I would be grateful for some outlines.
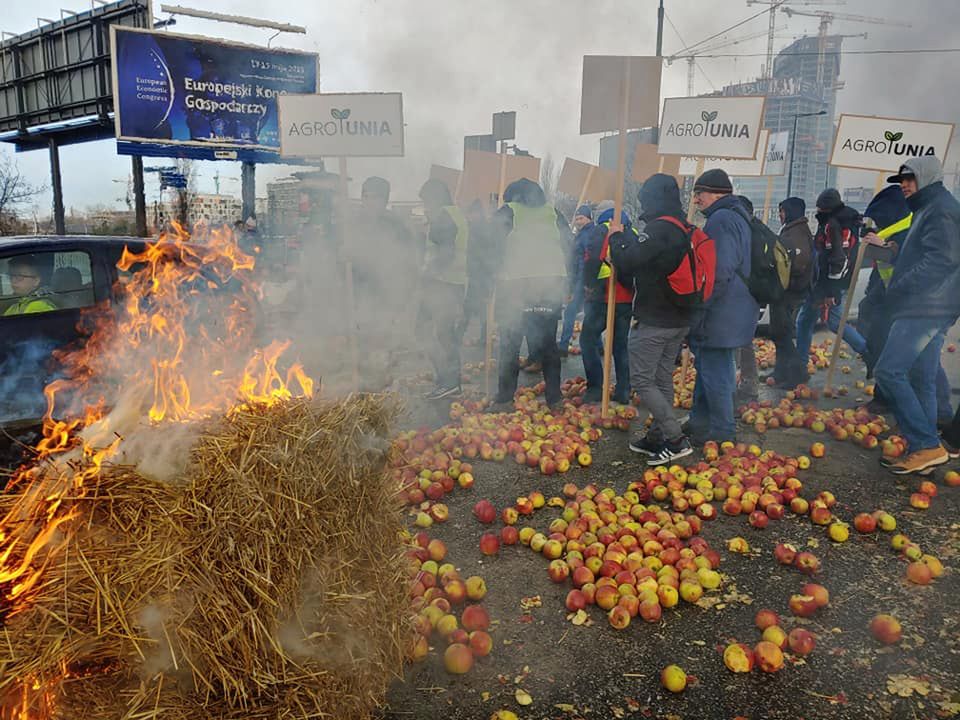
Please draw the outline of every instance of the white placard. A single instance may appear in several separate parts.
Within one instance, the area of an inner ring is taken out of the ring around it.
[[[904,161],[912,157],[932,155],[944,161],[954,129],[954,123],[930,122],[869,116],[841,114],[830,161],[833,166],[879,171],[897,171]]]
[[[789,130],[769,134],[763,174],[766,176],[778,176],[786,174],[787,162],[787,156],[789,149]]]
[[[758,146],[757,157],[750,159],[711,157],[703,158],[704,162],[703,171],[714,169],[723,169],[729,176],[748,177],[760,176],[764,174],[764,161],[768,141],[769,131],[763,128],[760,132],[760,140]],[[691,156],[681,156],[679,175],[684,176],[692,176],[696,174],[696,169],[700,158]]]
[[[401,93],[324,93],[313,95],[287,95],[279,97],[279,114],[281,157],[365,157],[404,156],[404,131]]]
[[[626,129],[657,126],[663,58],[644,56],[583,56],[580,135],[618,130],[628,64],[629,68],[629,105]]]
[[[664,102],[660,128],[658,153],[669,155],[686,155],[696,157],[715,157],[753,159],[757,154],[765,101],[764,97],[687,97],[681,98],[668,98]]]

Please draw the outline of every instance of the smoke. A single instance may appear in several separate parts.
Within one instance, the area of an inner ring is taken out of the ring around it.
[[[42,392],[44,386],[53,378],[49,376],[47,369],[51,354],[56,344],[48,339],[33,339],[14,342],[3,350],[0,359],[0,423],[37,420],[43,416],[46,407]]]

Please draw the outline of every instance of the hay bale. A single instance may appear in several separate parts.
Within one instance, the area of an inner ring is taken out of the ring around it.
[[[127,467],[105,467],[95,489],[75,499],[83,517],[71,523],[69,541],[48,563],[43,584],[26,609],[7,618],[0,643],[0,698],[19,691],[22,678],[33,678],[54,701],[56,718],[262,718],[366,717],[383,702],[388,682],[401,675],[409,618],[401,540],[402,514],[387,468],[388,431],[398,409],[382,397],[362,396],[324,405],[295,400],[275,407],[242,409],[203,429],[181,483],[173,484],[146,479]],[[17,500],[15,496],[2,499],[3,510]]]

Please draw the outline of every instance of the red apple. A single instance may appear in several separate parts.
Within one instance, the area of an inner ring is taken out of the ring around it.
[[[897,619],[890,615],[884,614],[878,614],[872,620],[870,624],[870,630],[874,637],[883,644],[894,644],[899,642],[902,636],[902,629],[901,625]]]
[[[793,594],[789,600],[789,606],[792,613],[799,617],[810,617],[820,608],[816,600],[813,596],[800,594]]]
[[[810,654],[816,646],[816,638],[812,633],[802,628],[795,628],[788,634],[788,645],[791,652],[799,656],[805,656]]]
[[[500,544],[499,538],[494,533],[485,533],[481,536],[480,543],[480,550],[483,555],[490,556],[499,554]]]
[[[865,513],[860,513],[855,516],[853,523],[855,528],[858,532],[866,534],[873,533],[876,529],[877,525],[877,521],[871,514]]]

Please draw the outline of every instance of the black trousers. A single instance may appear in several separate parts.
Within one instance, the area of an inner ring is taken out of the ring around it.
[[[557,327],[560,315],[559,308],[553,309],[540,308],[536,310],[519,309],[506,311],[501,315],[499,333],[499,368],[497,402],[510,402],[517,390],[519,370],[519,353],[524,337],[526,337],[530,354],[542,363],[546,402],[553,405],[562,399],[560,387],[560,358],[556,339]]]
[[[810,378],[807,372],[808,358],[801,357],[797,349],[796,340],[796,323],[798,312],[804,300],[803,294],[786,293],[781,301],[770,306],[770,333],[776,347],[776,360],[774,376],[778,382],[801,383]]]

